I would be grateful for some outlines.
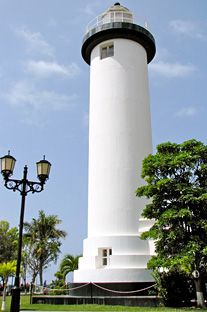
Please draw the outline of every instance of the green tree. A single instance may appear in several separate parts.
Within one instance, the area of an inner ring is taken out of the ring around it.
[[[23,244],[22,257],[22,266],[24,273],[24,277],[25,287],[26,285],[26,280],[25,275],[26,277],[26,271],[28,271],[32,277],[31,283],[34,284],[36,278],[40,270],[40,262],[38,257],[37,256],[38,245],[34,244],[32,239],[27,239],[25,242],[24,246]]]
[[[59,270],[54,274],[55,278],[56,276],[55,285],[59,287],[64,286],[65,282],[65,278],[63,273]]]
[[[66,237],[66,232],[62,230],[57,229],[57,227],[62,221],[58,219],[57,215],[52,215],[46,216],[42,209],[39,213],[38,219],[33,218],[31,223],[25,222],[24,225],[24,229],[28,237],[30,237],[29,243],[27,245],[28,250],[27,253],[28,261],[28,265],[32,270],[32,265],[35,270],[35,275],[39,273],[40,279],[40,284],[43,285],[43,271],[48,267],[51,262],[56,262],[60,251],[61,244],[61,239]]]
[[[5,221],[0,221],[0,263],[12,261],[16,259],[17,257],[18,237],[18,230],[16,227],[12,228],[10,228],[9,222]]]
[[[82,255],[79,255],[75,257],[70,254],[66,254],[63,258],[60,264],[60,270],[64,275],[64,280],[68,273],[73,272],[73,271],[78,269],[78,262],[80,257],[82,257]]]
[[[197,307],[204,307],[204,299],[202,285],[203,280],[207,267],[207,147],[201,142],[194,140],[190,140],[181,144],[171,143],[164,143],[157,146],[157,154],[146,157],[143,162],[142,177],[147,183],[136,191],[137,196],[144,196],[152,200],[144,209],[142,216],[148,219],[154,219],[154,225],[146,232],[142,234],[142,239],[154,239],[156,255],[152,257],[148,264],[149,269],[165,268],[169,270],[176,267],[191,276],[195,270],[198,274],[194,279],[197,297]]]
[[[182,271],[181,272],[177,266],[167,271],[160,272],[159,270],[153,270],[152,275],[156,283],[155,287],[158,291],[161,296],[163,297],[165,306],[174,307],[179,307],[186,306],[186,303],[188,303],[193,299],[195,299],[195,289],[193,279],[189,278],[188,274]]]
[[[14,274],[16,270],[16,261],[12,261],[12,262],[5,263],[7,262],[0,263],[0,275],[2,279],[3,283],[3,297],[1,310],[5,310],[6,300],[6,291],[8,280],[9,277],[14,275]]]

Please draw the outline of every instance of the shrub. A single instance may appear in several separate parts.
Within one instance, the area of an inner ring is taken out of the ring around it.
[[[159,273],[158,271],[154,271],[153,275],[157,283],[157,287],[158,291],[162,297],[163,297],[165,306],[173,307],[186,306],[190,304],[190,301],[196,297],[195,291],[194,282],[191,278],[184,273],[179,271],[178,269],[172,269],[171,271]]]

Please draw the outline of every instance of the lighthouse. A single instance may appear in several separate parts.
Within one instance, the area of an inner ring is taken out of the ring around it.
[[[142,218],[141,214],[147,203],[146,199],[135,197],[135,190],[145,182],[141,178],[142,160],[152,152],[151,121],[147,64],[151,62],[155,54],[155,41],[150,31],[148,23],[117,2],[102,14],[88,24],[82,46],[82,57],[90,67],[90,99],[89,122],[89,165],[88,188],[88,235],[83,244],[83,257],[79,259],[79,268],[74,273],[74,283],[97,283],[107,285],[119,285],[118,289],[126,289],[129,283],[151,283],[153,279],[150,273],[146,268],[148,261],[154,253],[154,247],[153,242],[148,240],[144,241],[140,239],[141,233],[149,229],[152,225],[151,221]]]

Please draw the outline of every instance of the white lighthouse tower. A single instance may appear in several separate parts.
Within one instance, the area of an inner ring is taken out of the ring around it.
[[[117,2],[112,7],[92,21],[87,28],[82,47],[82,57],[90,66],[90,106],[89,139],[89,175],[88,198],[88,237],[84,241],[83,256],[79,262],[79,269],[74,272],[74,283],[89,283],[87,282],[110,284],[114,283],[119,284],[153,282],[150,272],[146,270],[147,263],[154,251],[153,242],[140,240],[140,234],[151,226],[151,221],[143,220],[141,216],[142,211],[148,201],[135,197],[135,191],[144,181],[140,178],[143,158],[152,152],[151,122],[147,64],[152,60],[155,54],[155,42],[147,23],[142,20],[137,21],[136,16]]]

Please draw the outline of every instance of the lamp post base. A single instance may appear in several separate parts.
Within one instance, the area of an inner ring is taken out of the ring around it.
[[[20,288],[15,286],[16,287],[13,287],[11,291],[12,297],[11,301],[10,312],[19,312],[20,310]]]

